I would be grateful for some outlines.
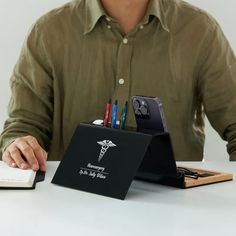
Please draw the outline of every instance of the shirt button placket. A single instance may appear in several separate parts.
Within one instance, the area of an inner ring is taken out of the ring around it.
[[[125,103],[125,102],[129,100],[130,92],[130,69],[132,54],[133,47],[131,41],[131,40],[126,37],[124,37],[121,41],[119,45],[117,57],[117,69],[116,82],[116,86],[114,96],[114,100],[117,99],[119,103],[119,109],[121,112],[122,107]]]

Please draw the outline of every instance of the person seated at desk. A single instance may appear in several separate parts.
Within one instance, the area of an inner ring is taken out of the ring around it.
[[[26,39],[11,79],[12,96],[9,105],[9,117],[6,121],[0,140],[1,153],[2,159],[12,167],[28,168],[46,170],[46,161],[48,152],[48,160],[60,160],[78,123],[92,120],[103,117],[106,102],[111,98],[121,104],[130,101],[131,96],[140,94],[148,96],[158,97],[162,100],[168,127],[172,140],[176,161],[200,161],[203,157],[204,135],[204,114],[208,116],[209,121],[222,138],[228,142],[227,149],[231,160],[236,160],[236,61],[234,53],[217,22],[205,12],[183,1],[177,0],[75,0],[42,16],[33,26]],[[135,126],[135,121],[130,102],[127,120],[127,126]]]

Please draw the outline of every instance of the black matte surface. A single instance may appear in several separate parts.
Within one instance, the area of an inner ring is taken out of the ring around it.
[[[68,147],[52,181],[52,183],[93,193],[120,199],[124,199],[132,181],[142,161],[152,137],[151,135],[115,129],[101,127],[92,125],[80,124],[76,130]],[[99,163],[98,159],[101,148],[97,141],[110,140],[117,146],[113,147],[110,147]],[[93,168],[88,168],[89,163],[94,166],[103,168],[105,169],[102,171],[93,172]],[[81,175],[81,170],[86,170],[83,168],[90,169],[87,174],[96,174],[96,177],[85,175]],[[104,179],[98,178],[97,175],[102,174],[107,177]]]

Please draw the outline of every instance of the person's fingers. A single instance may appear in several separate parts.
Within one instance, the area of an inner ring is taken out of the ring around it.
[[[44,163],[40,164],[40,170],[42,171],[46,171],[47,165],[47,154],[45,150],[41,148],[41,150],[43,158],[43,162]]]
[[[19,168],[24,169],[30,168],[29,167],[29,166],[25,160],[23,159],[21,154],[17,147],[14,145],[10,145],[8,149],[7,150],[9,153],[9,155]]]
[[[29,167],[35,171],[39,170],[40,169],[42,171],[46,171],[46,167],[47,153],[40,145],[37,140],[37,139],[32,136],[25,136],[23,137],[18,138],[13,142],[12,142],[3,154],[3,160],[9,165],[13,167],[18,167],[24,169],[29,168]]]
[[[39,169],[39,164],[37,158],[35,156],[34,152],[32,148],[24,139],[20,138],[18,139],[16,139],[13,144],[19,149],[21,153],[24,157],[25,159],[33,170],[36,171]],[[13,154],[10,151],[11,155]]]
[[[43,154],[47,162],[47,160],[48,154],[43,148],[42,151],[43,149]]]
[[[8,150],[7,150],[3,153],[2,160],[11,167],[16,168],[17,166],[17,165],[13,159],[12,159],[10,154]]]
[[[35,138],[31,136],[27,136],[26,139],[27,142],[31,147],[32,148],[39,165],[40,170],[42,171],[46,171],[46,159],[45,152],[41,147],[36,139],[37,138]]]

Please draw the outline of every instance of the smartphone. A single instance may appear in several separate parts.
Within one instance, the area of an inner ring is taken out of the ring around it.
[[[165,120],[163,108],[162,104],[159,98],[155,97],[135,96],[134,96],[130,99],[132,99],[132,104],[136,120],[137,126],[137,131],[140,132],[150,133],[159,132],[167,132],[166,120]]]

